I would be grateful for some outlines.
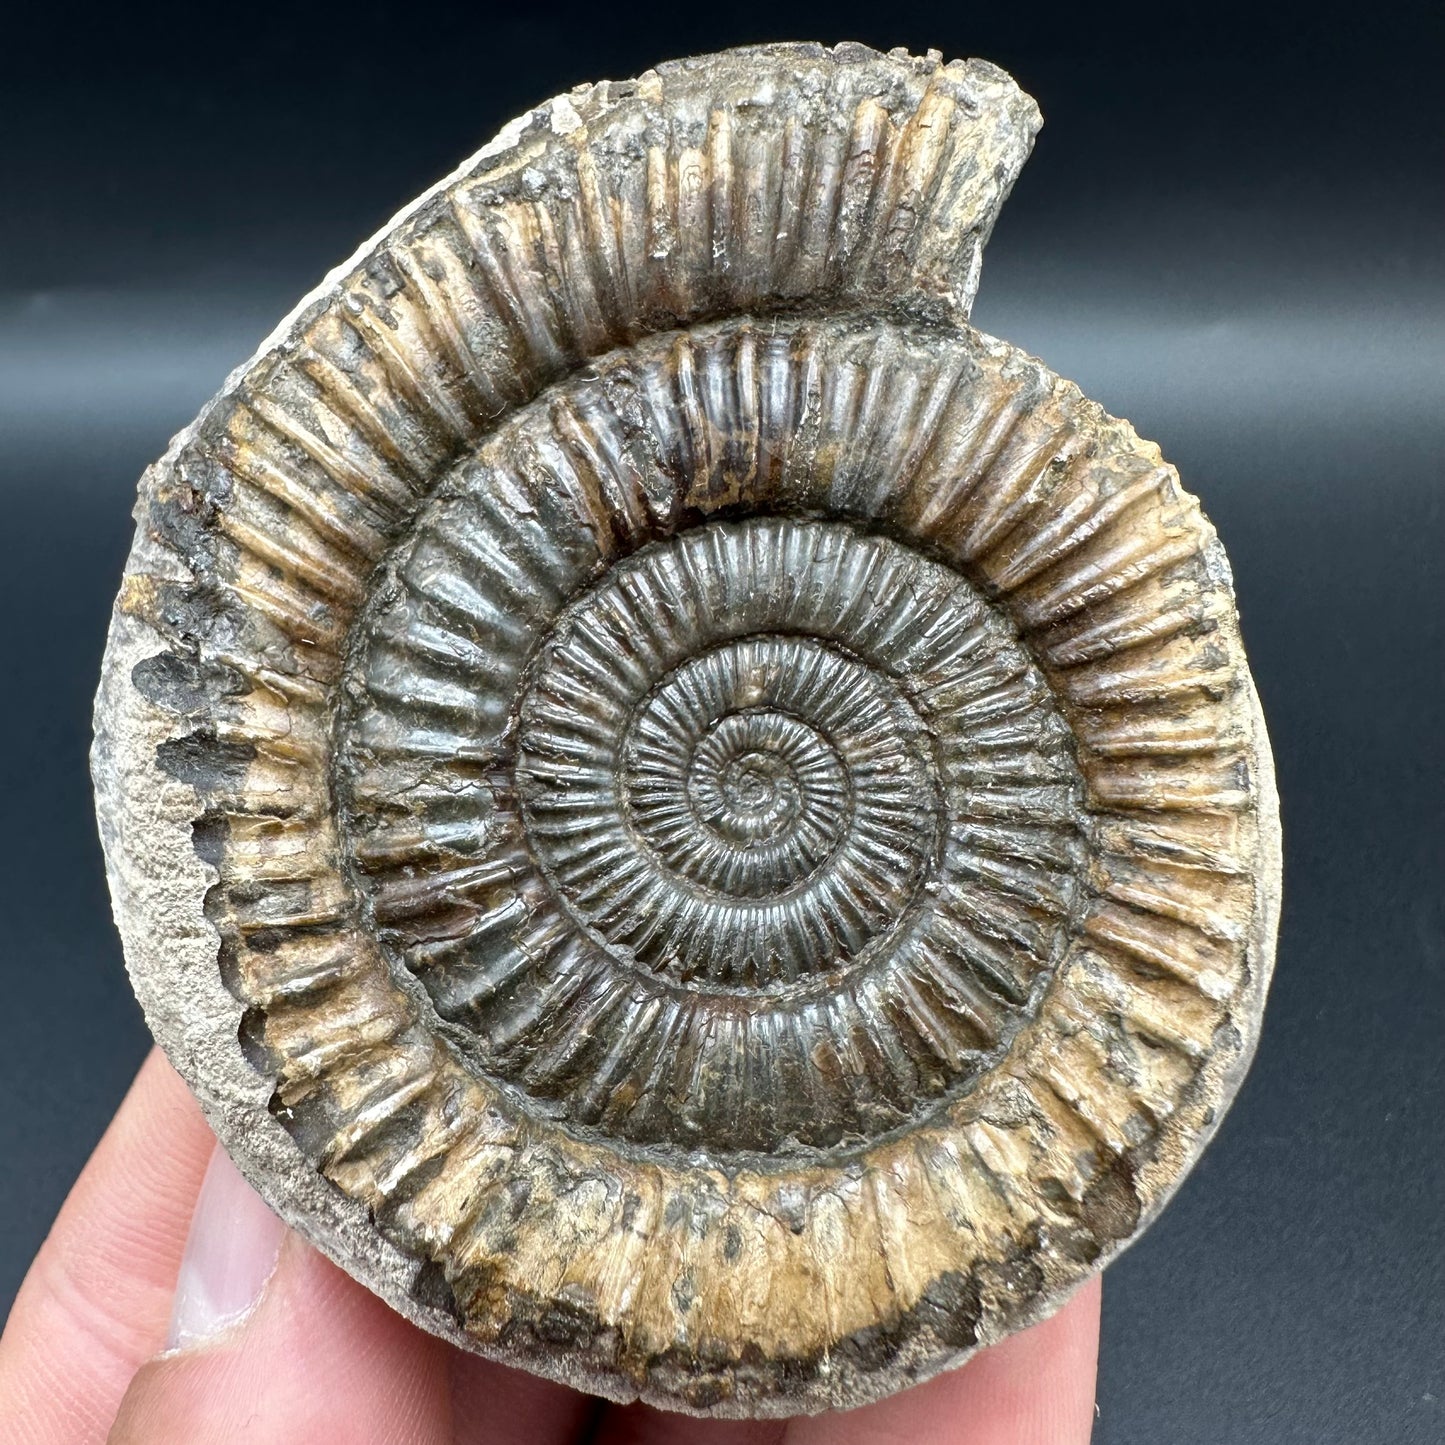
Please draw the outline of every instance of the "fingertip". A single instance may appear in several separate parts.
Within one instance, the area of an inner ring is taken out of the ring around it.
[[[116,1445],[217,1445],[264,1440],[269,1445],[308,1445],[317,1440],[347,1441],[349,1445],[452,1445],[446,1345],[414,1328],[294,1234],[285,1231],[274,1270],[265,1281],[254,1307],[185,1347],[160,1354],[139,1369],[122,1399],[109,1440]]]
[[[243,1177],[222,1148],[215,1147],[201,1187],[178,1274],[166,1346],[170,1350],[204,1342],[245,1317],[259,1301],[263,1288],[276,1266],[286,1227]]]

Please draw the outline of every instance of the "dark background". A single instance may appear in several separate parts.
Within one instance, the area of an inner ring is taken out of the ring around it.
[[[1275,983],[1257,1064],[1216,1141],[1160,1223],[1107,1276],[1098,1445],[1405,1445],[1442,1440],[1442,1013],[1442,466],[1445,449],[1445,54],[1438,4],[1172,5],[742,3],[447,6],[415,3],[320,7],[31,5],[0,32],[0,487],[3,491],[0,902],[5,928],[0,1127],[0,1305],[5,1304],[148,1043],[109,919],[85,767],[90,701],[138,474],[302,293],[408,200],[529,105],[587,79],[628,77],[657,59],[765,39],[850,39],[994,59],[1039,99],[1048,123],[990,247],[975,322],[1035,352],[1164,447],[1219,528],[1236,570],[1243,627],[1276,748],[1286,839],[1285,907]]]

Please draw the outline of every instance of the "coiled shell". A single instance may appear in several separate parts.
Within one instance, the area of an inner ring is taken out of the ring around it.
[[[1038,125],[1033,103],[991,65],[784,45],[666,65],[626,85],[591,86],[530,113],[419,202],[304,303],[147,475],[97,706],[96,783],[117,916],[146,1015],[241,1165],[284,1216],[400,1310],[458,1343],[611,1396],[724,1415],[773,1415],[862,1402],[922,1378],[1047,1312],[1136,1233],[1176,1185],[1230,1099],[1251,1052],[1272,957],[1279,847],[1268,749],[1240,645],[1227,565],[1212,530],[1156,450],[1028,356],[967,326],[982,245]]]

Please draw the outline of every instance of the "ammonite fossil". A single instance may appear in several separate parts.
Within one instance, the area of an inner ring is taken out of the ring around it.
[[[583,87],[526,115],[415,204],[308,298],[146,475],[98,703],[95,772],[112,887],[131,972],[152,1026],[241,1166],[281,1215],[399,1310],[457,1343],[605,1395],[724,1415],[776,1415],[859,1403],[921,1379],[1052,1310],[1155,1214],[1213,1129],[1249,1060],[1271,964],[1279,861],[1271,762],[1219,542],[1158,451],[1028,355],[967,325],[983,243],[1039,124],[1035,104],[991,64],[787,44],[662,65],[633,82]]]

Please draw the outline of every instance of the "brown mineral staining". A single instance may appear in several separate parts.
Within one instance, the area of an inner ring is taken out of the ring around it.
[[[1155,1213],[1196,1155],[1246,1067],[1271,963],[1278,866],[1273,778],[1219,542],[1158,451],[1028,356],[967,326],[982,245],[1038,125],[1034,104],[991,65],[782,45],[678,63],[541,106],[418,203],[301,309],[148,474],[97,711],[96,777],[116,907],[137,989],[159,1036],[262,1193],[337,1260],[420,1323],[474,1349],[612,1396],[726,1415],[774,1415],[863,1402],[927,1376],[1051,1310]]]

